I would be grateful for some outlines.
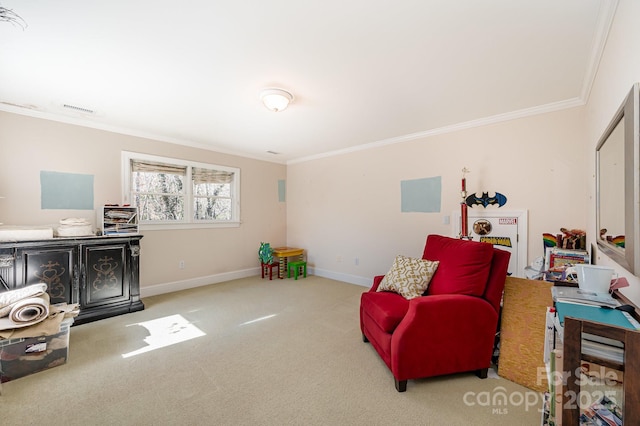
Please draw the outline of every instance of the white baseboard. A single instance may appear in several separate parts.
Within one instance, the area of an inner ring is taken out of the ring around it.
[[[253,276],[260,275],[260,267],[258,267],[248,269],[194,278],[182,281],[171,282],[148,286],[141,287],[140,292],[142,298],[198,287]]]
[[[336,272],[333,271],[315,268],[310,269],[312,274],[326,278],[349,283],[354,284],[365,287],[371,287],[373,283],[373,279],[370,277],[366,277],[358,276]]]
[[[260,273],[260,267],[248,269],[195,278],[179,281],[163,283],[150,286],[145,286],[140,288],[141,298],[154,296],[198,287],[213,284],[259,275]],[[308,274],[320,276],[326,278],[366,287],[371,287],[372,283],[372,278],[345,274],[327,270],[314,268],[309,268]]]

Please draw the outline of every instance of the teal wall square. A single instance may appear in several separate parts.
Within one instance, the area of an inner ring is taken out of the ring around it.
[[[441,212],[441,176],[435,177],[401,181],[401,212]]]
[[[278,180],[278,198],[279,202],[285,202],[286,200],[286,181],[284,180]]]
[[[94,210],[94,175],[65,173],[46,171],[40,171],[41,197],[41,209],[48,209]]]

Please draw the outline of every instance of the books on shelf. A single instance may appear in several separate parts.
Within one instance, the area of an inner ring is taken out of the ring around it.
[[[566,272],[568,268],[577,264],[590,264],[590,258],[589,253],[585,250],[564,249],[556,247],[547,247],[545,251],[545,280],[552,281],[558,280],[563,281],[568,279]]]
[[[101,210],[98,213],[98,221],[103,235],[121,235],[138,234],[138,213],[136,207],[128,206],[103,206]]]
[[[580,416],[580,425],[606,425],[621,426],[623,425],[622,412],[621,408],[613,401],[606,396],[602,396],[599,400],[589,406]]]
[[[581,347],[583,355],[587,355],[612,362],[622,364],[624,360],[624,350],[622,342],[586,333],[583,333]],[[556,330],[555,351],[562,353],[564,336],[564,329],[563,325],[557,325]],[[553,351],[551,351],[550,360],[553,358]]]
[[[585,337],[582,341],[582,354],[588,355],[602,359],[622,364],[624,363],[624,349],[622,345],[611,345],[597,341],[590,340]],[[600,336],[591,336],[595,338]]]
[[[545,265],[546,269],[550,269],[564,266],[568,264],[570,265],[590,263],[590,257],[588,251],[582,250],[565,249],[554,247],[547,247],[545,253]]]

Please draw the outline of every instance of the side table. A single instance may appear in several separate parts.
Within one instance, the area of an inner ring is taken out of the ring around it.
[[[273,256],[277,258],[279,263],[278,277],[283,280],[288,269],[288,263],[291,261],[300,260],[304,260],[304,249],[300,248],[288,247],[279,247],[271,249]]]

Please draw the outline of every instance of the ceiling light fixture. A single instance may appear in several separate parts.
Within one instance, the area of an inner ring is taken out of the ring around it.
[[[293,95],[289,92],[282,89],[276,88],[269,88],[263,89],[260,93],[260,98],[264,104],[267,109],[274,112],[278,112],[282,111],[287,108],[289,104],[293,99]]]

